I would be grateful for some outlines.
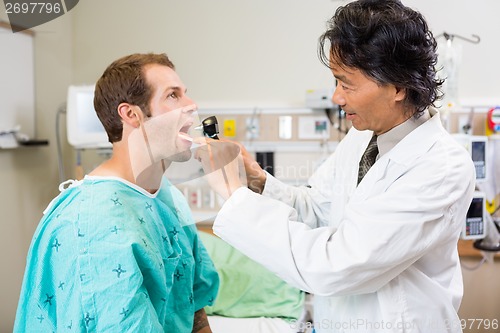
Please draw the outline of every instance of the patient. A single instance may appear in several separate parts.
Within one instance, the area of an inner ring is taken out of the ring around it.
[[[163,173],[171,162],[182,162],[190,158],[191,141],[186,139],[186,132],[193,123],[193,113],[197,108],[185,93],[186,89],[167,56],[163,54],[134,54],[117,60],[108,67],[96,84],[94,106],[113,146],[113,156],[99,166],[81,181],[75,181],[49,204],[32,240],[27,259],[27,264],[13,332],[49,332],[67,330],[74,332],[211,332],[204,309],[208,305],[212,305],[218,291],[219,279],[212,262],[199,238],[186,202],[180,192],[164,178]]]

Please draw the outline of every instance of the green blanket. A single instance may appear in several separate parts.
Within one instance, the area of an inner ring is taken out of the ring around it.
[[[204,232],[200,232],[200,236],[220,276],[220,286],[218,295],[213,306],[205,307],[207,314],[241,318],[250,317],[276,317],[292,319],[297,319],[301,313],[304,301],[304,292],[292,287],[261,265],[252,260],[219,238]]]

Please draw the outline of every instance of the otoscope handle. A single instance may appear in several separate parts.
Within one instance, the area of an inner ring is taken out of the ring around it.
[[[214,116],[210,116],[202,121],[203,129],[204,134],[208,137],[216,140],[220,140],[219,139],[217,135],[219,132],[218,122],[216,117]],[[222,166],[221,169],[222,173],[229,195],[233,194],[232,193],[231,188],[230,189],[228,178],[225,170],[225,166]],[[207,144],[210,153],[210,144]],[[213,165],[212,167],[213,171],[215,168]]]

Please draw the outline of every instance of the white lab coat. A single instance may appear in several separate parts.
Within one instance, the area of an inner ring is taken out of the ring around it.
[[[227,200],[215,220],[213,230],[220,237],[291,284],[315,295],[314,314],[316,332],[419,332],[423,333],[462,332],[457,312],[463,292],[463,286],[457,246],[460,230],[472,198],[475,184],[475,171],[470,156],[444,129],[435,110],[431,110],[431,118],[409,134],[392,149],[377,160],[360,184],[356,187],[358,162],[371,137],[371,132],[352,129],[339,144],[335,152],[310,179],[311,188],[290,187],[268,175],[264,195],[258,195],[245,188],[240,188]]]

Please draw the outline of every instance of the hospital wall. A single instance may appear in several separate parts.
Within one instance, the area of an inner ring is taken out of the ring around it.
[[[94,83],[107,65],[114,59],[131,52],[167,52],[172,59],[191,96],[202,107],[300,107],[304,105],[304,94],[307,89],[332,87],[331,74],[317,60],[316,43],[334,9],[346,1],[317,0],[313,1],[265,0],[243,1],[220,0],[202,1],[188,0],[184,1],[162,0],[141,1],[131,0],[86,0],[81,2],[68,14],[35,28],[36,106],[36,136],[50,140],[49,147],[25,148],[0,152],[0,213],[1,274],[0,293],[0,332],[11,332],[29,243],[44,208],[58,192],[59,177],[56,148],[55,123],[57,109],[65,100],[67,85]],[[496,104],[500,99],[500,69],[495,60],[500,50],[497,37],[500,33],[500,26],[495,15],[500,11],[500,3],[494,0],[462,1],[411,0],[404,3],[423,11],[436,35],[444,31],[467,36],[474,34],[481,36],[481,43],[476,45],[463,43],[463,64],[460,70],[460,92],[465,101],[476,104]],[[464,270],[465,296],[460,313],[462,318],[500,318],[500,263],[495,261],[472,272]],[[74,152],[65,142],[62,149],[66,168],[64,178],[73,178]],[[92,152],[85,152],[87,167],[99,162]],[[477,259],[468,259],[471,266]],[[0,18],[6,20],[3,9]],[[294,163],[289,157],[286,163]]]
[[[55,138],[55,116],[58,108],[65,99],[67,86],[72,82],[72,17],[63,16],[58,19],[35,28],[35,59],[36,133],[37,137],[50,140],[50,145],[45,147],[22,148],[10,150],[0,150],[0,272],[0,333],[11,332],[25,265],[25,258],[31,238],[44,209],[57,192],[58,172]],[[0,6],[0,20],[6,20],[2,2]],[[66,145],[63,152],[68,156],[71,152]],[[6,81],[0,72],[1,85],[5,85]],[[0,52],[8,52],[0,44]]]

